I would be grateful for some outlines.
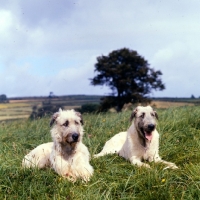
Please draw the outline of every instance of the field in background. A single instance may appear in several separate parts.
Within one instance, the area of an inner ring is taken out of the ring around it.
[[[156,108],[167,108],[174,107],[189,106],[194,106],[195,104],[196,103],[182,102],[176,102],[162,101],[152,101],[151,103],[151,107],[152,106]]]
[[[22,98],[13,98],[9,99],[9,103],[6,103],[0,104],[0,121],[8,120],[23,119],[27,119],[30,115],[32,113],[33,109],[34,106],[41,107],[42,107],[42,103],[48,103],[50,100],[52,105],[62,105],[65,109],[80,108],[82,104],[93,103],[99,103],[100,101],[101,96],[83,95],[72,95],[70,96],[63,96],[51,98],[51,99],[47,97],[36,97],[30,98],[32,97]]]
[[[47,97],[38,97],[14,98],[10,98],[9,101],[11,103],[6,103],[0,104],[0,121],[8,120],[23,119],[27,119],[33,111],[33,107],[41,107],[43,102],[48,103],[50,100],[52,105],[62,105],[65,109],[80,108],[83,104],[94,103],[99,103],[102,96],[88,95],[71,95],[69,96],[62,96],[51,98],[51,99]],[[154,98],[152,102],[151,103],[152,106],[156,108],[167,108],[172,107],[189,106],[200,105],[200,99],[182,98]]]

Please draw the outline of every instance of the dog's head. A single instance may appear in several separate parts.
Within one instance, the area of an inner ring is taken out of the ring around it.
[[[130,118],[131,122],[134,118],[134,122],[133,122],[141,137],[145,138],[147,140],[151,141],[153,136],[153,132],[156,128],[156,119],[158,119],[158,115],[156,111],[153,110],[151,106],[145,106],[147,107],[139,106],[135,108],[135,109],[132,113]]]
[[[53,114],[52,118],[50,122],[50,126],[53,126],[51,125],[55,124],[51,131],[51,134],[54,141],[64,144],[69,144],[76,143],[80,141],[81,141],[83,134],[83,129],[82,124],[83,126],[83,121],[82,117],[80,113],[73,110],[67,110],[65,111],[61,109],[59,109],[59,111]]]

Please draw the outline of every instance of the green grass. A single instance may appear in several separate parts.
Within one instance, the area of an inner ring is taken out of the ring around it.
[[[80,181],[72,183],[60,177],[51,169],[42,170],[34,169],[22,169],[21,164],[23,156],[30,150],[42,143],[50,141],[49,124],[50,119],[46,118],[33,121],[29,121],[25,120],[0,124],[0,199],[61,199],[65,200],[78,199],[94,200],[103,199],[126,199],[151,200],[160,199],[164,200],[179,199],[200,199],[200,155],[199,151],[200,147],[200,107],[187,107],[157,110],[159,115],[158,130],[160,134],[160,156],[167,161],[175,162],[179,168],[178,170],[163,170],[164,165],[151,163],[151,169],[141,168],[132,165],[127,161],[116,155],[108,155],[101,158],[91,160],[91,163],[95,170],[94,175],[89,183],[84,183]],[[88,147],[92,155],[100,151],[104,145],[105,141],[116,133],[126,130],[130,124],[129,120],[130,112],[115,114],[110,113],[97,115],[83,115],[85,133],[84,142]]]

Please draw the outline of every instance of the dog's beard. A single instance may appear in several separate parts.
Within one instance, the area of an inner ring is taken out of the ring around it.
[[[74,153],[72,152],[74,152],[76,148],[78,143],[79,143],[79,141],[73,142],[75,141],[65,141],[67,140],[63,141],[59,144],[61,144],[61,148],[64,149],[62,151],[67,153],[69,155]]]
[[[61,142],[63,146],[70,145],[74,146],[81,140],[79,139],[75,141],[72,139],[65,139]]]

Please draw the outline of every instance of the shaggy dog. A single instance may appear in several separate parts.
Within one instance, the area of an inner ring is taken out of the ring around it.
[[[62,111],[60,108],[59,111],[54,114],[51,120],[50,125],[51,127],[55,122],[55,124],[51,130],[51,135],[54,142],[47,143],[40,145],[34,149],[27,155],[24,158],[22,164],[25,167],[35,167],[42,168],[50,166],[60,175],[64,177],[73,182],[80,178],[85,181],[89,181],[90,178],[93,174],[93,167],[89,164],[90,155],[88,150],[86,146],[82,143],[83,131],[83,121],[81,117],[81,114],[72,110]]]
[[[133,121],[130,127],[127,132],[121,132],[112,137],[110,140],[108,140],[100,153],[95,155],[94,157],[98,157],[102,156],[106,154],[111,154],[116,153],[128,160],[133,164],[139,166],[150,167],[150,165],[141,161],[146,160],[152,163],[152,161],[166,164],[168,166],[165,168],[174,168],[172,169],[178,168],[174,163],[168,162],[161,159],[159,155],[159,135],[156,129],[156,120],[158,117],[157,113],[149,106],[144,107],[138,106],[133,112],[131,116],[130,120]]]

